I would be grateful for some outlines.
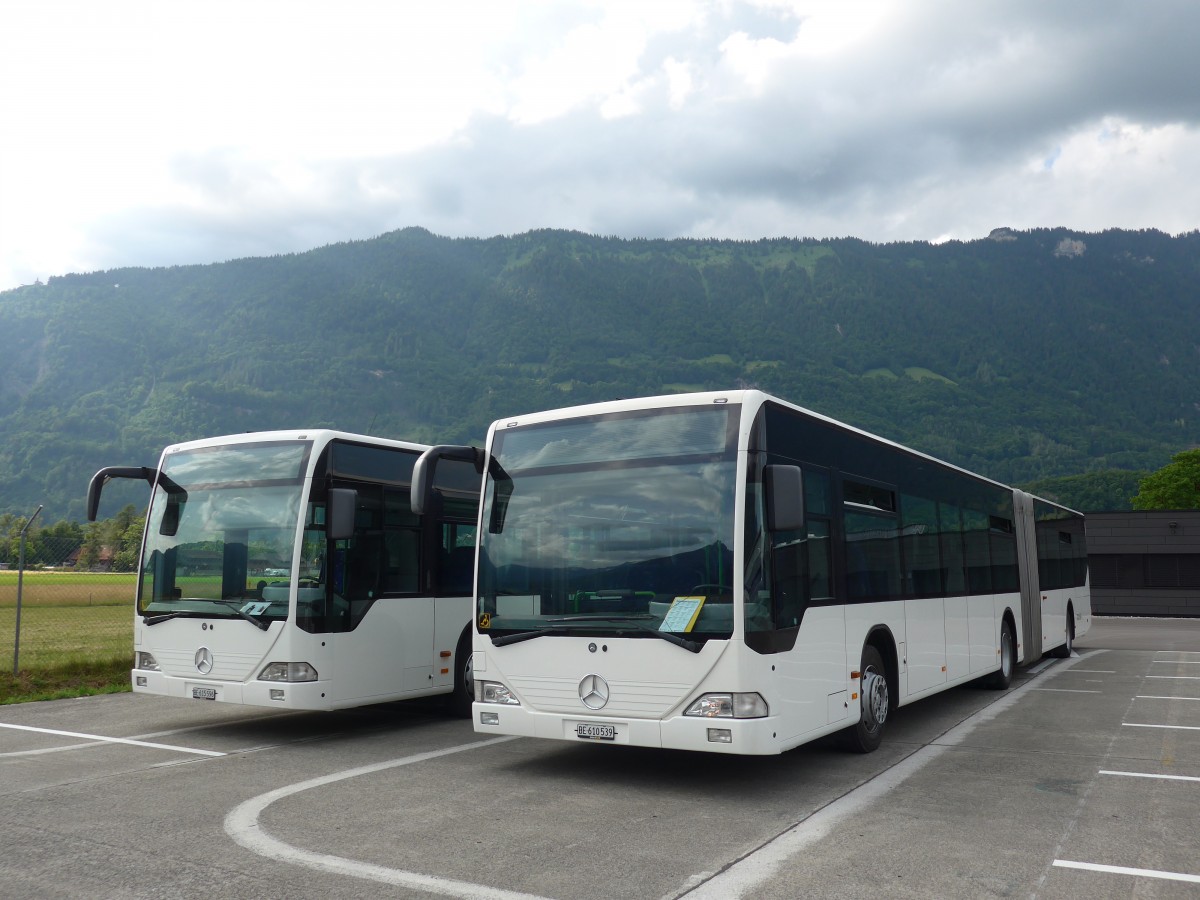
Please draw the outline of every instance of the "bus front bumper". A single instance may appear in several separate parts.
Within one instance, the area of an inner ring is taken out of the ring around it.
[[[475,702],[472,708],[473,729],[480,734],[525,736],[593,744],[611,744],[749,755],[779,754],[784,747],[778,739],[777,717],[745,719],[674,716],[661,720],[652,720],[598,716],[579,716],[531,711],[524,707]]]
[[[130,674],[133,692],[197,700],[222,702],[245,705],[310,710],[333,710],[328,683],[322,681],[286,683],[259,681],[245,683],[175,677],[156,671],[133,669]]]

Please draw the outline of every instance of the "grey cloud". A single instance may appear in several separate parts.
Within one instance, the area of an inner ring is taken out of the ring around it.
[[[1113,115],[1146,127],[1177,122],[1193,130],[1200,115],[1200,57],[1192,46],[1200,28],[1200,5],[1192,2],[943,2],[897,4],[886,26],[847,55],[779,63],[759,91],[748,90],[720,65],[720,43],[736,31],[786,42],[806,24],[778,13],[720,6],[697,28],[653,38],[642,57],[641,113],[607,120],[592,106],[534,125],[520,125],[498,116],[476,116],[451,144],[391,158],[328,162],[313,167],[315,185],[294,196],[265,169],[226,151],[194,155],[177,163],[177,177],[213,202],[199,210],[146,209],[106,221],[107,258],[146,266],[293,251],[416,224],[441,234],[486,236],[554,226],[624,236],[711,236],[855,235],[874,240],[933,238],[944,232],[981,236],[995,225],[1152,226],[1165,212],[1147,206],[1151,199],[1112,185],[1112,196],[1129,204],[1106,214],[1084,205],[1037,206],[1036,213],[1057,218],[1036,222],[1018,221],[1020,198],[1040,186],[1030,160],[1053,160],[1063,141]],[[660,69],[667,57],[691,63],[696,71],[696,91],[680,109],[671,109]]]

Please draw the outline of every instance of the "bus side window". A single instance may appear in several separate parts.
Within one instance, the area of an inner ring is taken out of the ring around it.
[[[808,543],[803,532],[798,531],[777,532],[773,535],[772,564],[775,628],[780,629],[798,626],[808,601],[809,574]]]
[[[978,510],[963,508],[962,515],[965,543],[965,556],[968,593],[975,595],[992,593],[992,566],[989,542],[989,517],[987,513]]]
[[[830,525],[827,517],[829,508],[829,478],[826,472],[805,468],[804,479],[806,522],[805,530],[772,533],[772,593],[774,597],[774,628],[785,629],[799,626],[806,610],[814,598],[827,599],[831,593],[831,566]]]
[[[344,550],[340,592],[336,580],[334,588],[349,605],[349,621],[332,630],[352,630],[379,596],[383,572],[384,538],[382,524],[381,498],[378,492],[359,487],[358,492],[358,504],[353,537],[347,541],[338,541],[338,547]]]
[[[441,528],[441,546],[439,556],[437,589],[435,593],[439,596],[468,596],[472,591],[475,551],[475,536],[476,526],[457,523],[444,523]]]
[[[944,570],[945,585],[944,589],[947,596],[957,596],[965,594],[967,590],[966,573],[966,561],[964,553],[962,517],[959,507],[953,503],[939,502],[938,507],[939,531],[939,543]]]
[[[387,489],[385,493],[383,525],[386,554],[382,588],[382,593],[389,594],[417,593],[420,589],[421,534],[419,517],[412,514],[408,490]]]
[[[907,594],[919,597],[934,597],[942,595],[944,590],[945,572],[939,548],[937,503],[933,500],[906,494],[901,495],[901,530],[904,549],[904,589]]]
[[[385,571],[382,592],[388,594],[417,592],[419,588],[418,580],[420,536],[416,529],[388,529],[385,534],[387,565]]]

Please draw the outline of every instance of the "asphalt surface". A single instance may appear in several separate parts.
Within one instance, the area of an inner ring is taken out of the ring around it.
[[[848,754],[827,738],[774,758],[745,758],[488,737],[430,703],[391,704],[338,713],[287,713],[127,694],[0,707],[0,897],[294,898],[363,897],[731,898],[868,897],[1200,897],[1200,620],[1097,619],[1070,660],[1047,660],[1019,673],[1009,692],[959,688],[898,710],[881,750],[865,756]]]

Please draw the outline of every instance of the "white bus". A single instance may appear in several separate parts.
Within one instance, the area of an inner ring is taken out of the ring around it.
[[[896,707],[979,678],[1005,689],[1017,665],[1052,651],[1068,655],[1074,638],[1088,630],[1091,615],[1083,516],[756,391],[731,391],[618,401],[499,420],[489,429],[476,566],[473,722],[477,732],[745,754],[774,754],[837,731],[860,752],[875,750]],[[434,457],[472,459],[470,447],[426,453],[414,476],[413,497],[419,507]]]
[[[141,555],[134,621],[133,691],[193,699],[308,710],[325,710],[445,693],[464,715],[470,708],[470,591],[480,476],[468,463],[449,463],[440,470],[430,514],[414,516],[409,496],[412,472],[424,446],[326,430],[264,432],[211,438],[166,447],[157,468],[111,467],[98,471],[89,485],[88,518],[94,521],[104,484],[111,478],[145,479],[152,488]]]

